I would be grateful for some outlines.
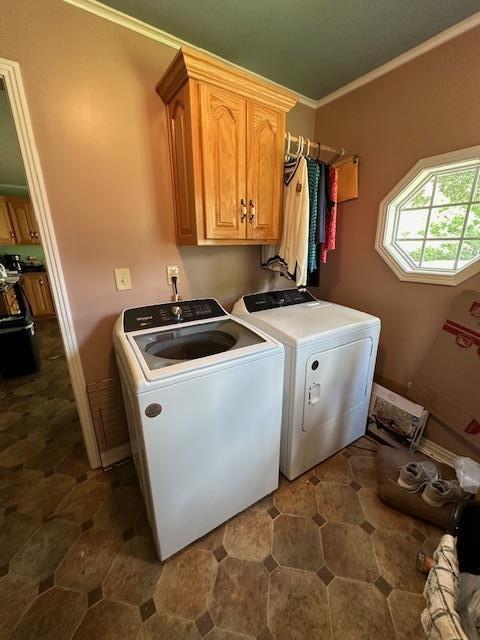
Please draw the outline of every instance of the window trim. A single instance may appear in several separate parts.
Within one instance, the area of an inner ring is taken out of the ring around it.
[[[425,178],[422,174],[425,170],[434,169],[439,171],[454,163],[463,163],[467,165],[476,161],[480,163],[480,145],[425,158],[419,160],[410,170],[381,201],[379,206],[377,228],[375,243],[375,249],[399,279],[403,281],[455,286],[480,272],[480,257],[469,265],[455,273],[448,273],[437,270],[424,269],[415,271],[406,271],[409,267],[407,260],[402,260],[390,251],[392,232],[395,221],[395,216],[388,216],[389,209],[392,205],[397,206],[405,199],[401,197],[402,192],[408,187],[413,190],[420,185]]]

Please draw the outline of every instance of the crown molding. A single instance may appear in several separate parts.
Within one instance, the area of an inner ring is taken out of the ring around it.
[[[468,18],[450,27],[429,39],[384,64],[361,76],[349,83],[316,101],[315,108],[320,108],[337,99],[363,86],[422,55],[458,36],[480,25],[480,12],[477,12]]]
[[[297,97],[298,102],[313,109],[317,109],[363,86],[454,38],[480,25],[480,11],[402,54],[352,81],[327,95],[317,100],[305,96],[250,70],[235,64],[219,56],[170,34],[162,30],[101,3],[96,0],[63,0],[64,2],[133,31],[139,34],[176,49],[186,47],[209,55],[242,71],[246,71],[261,80],[267,82],[281,89],[294,92]]]
[[[223,58],[219,56],[170,34],[160,29],[128,15],[122,12],[107,6],[96,0],[62,0],[66,3],[86,11],[96,16],[107,20],[149,38],[173,48],[177,50],[183,47],[206,54],[243,72],[246,72],[264,82],[267,82],[278,89],[295,94],[298,102],[315,110],[317,101],[292,90],[263,76]]]

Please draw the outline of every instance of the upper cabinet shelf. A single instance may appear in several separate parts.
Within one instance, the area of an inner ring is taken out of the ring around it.
[[[281,226],[285,117],[296,101],[296,96],[243,71],[195,51],[181,49],[157,86],[157,91],[167,105],[170,155],[173,183],[177,243],[183,245],[265,244],[278,242]]]

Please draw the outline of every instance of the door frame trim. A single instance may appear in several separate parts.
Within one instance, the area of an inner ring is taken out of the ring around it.
[[[44,181],[30,117],[19,63],[0,57],[0,76],[4,81],[13,117],[25,170],[30,197],[39,228],[46,260],[48,275],[66,355],[66,361],[70,377],[90,466],[94,468],[101,466],[101,461],[91,416],[84,374],[79,352],[69,300]]]

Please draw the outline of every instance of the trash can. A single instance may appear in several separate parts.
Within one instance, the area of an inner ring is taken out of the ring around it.
[[[19,285],[14,286],[20,309],[20,314],[0,316],[0,378],[10,378],[32,374],[40,370],[41,363],[35,331],[35,327],[32,314],[28,302]]]

